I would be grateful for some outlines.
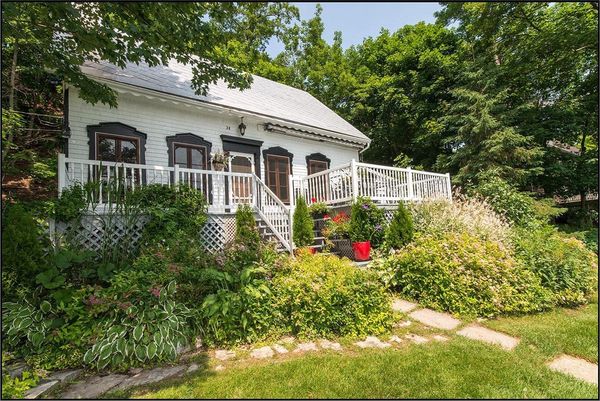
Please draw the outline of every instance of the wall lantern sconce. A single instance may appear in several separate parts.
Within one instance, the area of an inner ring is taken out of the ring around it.
[[[246,126],[243,122],[243,117],[241,117],[241,122],[238,127],[239,131],[242,136],[244,136],[246,128]]]

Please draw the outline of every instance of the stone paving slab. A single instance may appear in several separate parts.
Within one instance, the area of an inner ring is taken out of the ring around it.
[[[259,348],[252,351],[250,355],[253,358],[258,359],[262,359],[269,358],[273,357],[275,353],[274,352],[272,348],[268,346],[264,346],[264,347]]]
[[[434,335],[432,338],[437,341],[442,342],[446,342],[450,339],[448,337],[441,335]]]
[[[271,347],[278,353],[281,354],[285,354],[289,352],[285,347],[279,344],[275,344]]]
[[[223,361],[234,358],[236,355],[234,351],[226,350],[216,350],[215,353],[215,358]]]
[[[392,310],[396,312],[408,313],[414,309],[418,306],[416,303],[414,303],[400,299],[394,299],[392,303]]]
[[[60,397],[64,399],[90,399],[97,398],[101,395],[112,389],[129,377],[121,374],[112,374],[107,376],[95,376],[84,382],[78,383],[67,389]]]
[[[420,309],[413,312],[409,314],[410,317],[428,326],[434,327],[439,329],[448,330],[452,330],[456,328],[461,322],[460,320],[453,318],[450,314],[437,312],[429,309]]]
[[[583,359],[563,354],[551,361],[546,365],[551,369],[563,373],[592,384],[598,384],[598,365],[587,361]]]
[[[404,336],[407,339],[417,344],[421,344],[429,342],[429,339],[419,335],[409,333]]]
[[[328,340],[324,339],[319,341],[319,346],[324,349],[330,349],[338,351],[340,351],[342,350],[342,346],[337,342],[332,342]]]
[[[148,371],[144,371],[134,376],[129,377],[116,386],[114,390],[120,390],[127,389],[132,387],[144,385],[153,383],[167,379],[181,374],[187,370],[187,366],[183,365],[168,367],[160,368],[156,368]]]
[[[72,381],[80,377],[84,370],[80,369],[75,369],[73,370],[69,370],[56,372],[51,374],[46,379],[50,381],[57,380],[60,382],[68,381]]]
[[[374,336],[369,336],[365,339],[367,340],[357,342],[354,344],[362,348],[384,348],[391,347],[391,344],[384,342],[383,342],[376,337]]]
[[[404,341],[401,338],[396,335],[392,335],[389,339],[390,342],[402,343]]]
[[[309,351],[318,351],[317,345],[313,342],[308,342],[306,343],[302,343],[298,344],[296,348],[293,352],[298,353],[298,352]]]
[[[475,324],[472,324],[458,331],[457,334],[472,339],[485,342],[490,344],[499,345],[504,349],[508,351],[512,350],[519,344],[519,339]]]
[[[53,388],[61,382],[58,380],[53,380],[44,383],[38,386],[31,388],[24,393],[24,399],[34,399],[38,398]]]

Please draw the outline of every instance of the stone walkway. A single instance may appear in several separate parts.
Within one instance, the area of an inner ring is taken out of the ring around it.
[[[598,365],[582,359],[563,354],[548,363],[547,366],[552,370],[558,371],[565,374],[570,375],[576,378],[592,384],[598,385]]]
[[[133,370],[128,374],[114,374],[90,377],[81,382],[73,384],[62,393],[60,397],[74,399],[97,398],[108,391],[123,390],[153,383],[170,378],[179,377],[200,369],[196,363],[157,368],[150,370]],[[425,308],[421,308],[418,304],[395,298],[391,308],[396,312],[402,313],[428,327],[449,332],[456,330],[456,335],[498,346],[509,352],[515,349],[519,343],[519,339],[484,327],[477,324],[470,324],[461,328],[462,322],[447,313],[441,313]],[[210,354],[214,359],[221,362],[233,361],[270,359],[288,354],[301,354],[323,350],[342,351],[342,344],[324,339],[313,342],[297,343],[295,338],[287,336],[273,344],[252,349],[248,352],[242,351],[242,358],[232,350],[216,350]],[[407,342],[417,345],[432,342],[446,342],[452,339],[444,335],[435,334],[427,336],[407,332],[401,337],[393,334],[385,342],[375,336],[368,336],[363,340],[353,343],[358,348],[372,348],[383,349],[400,346]],[[546,365],[551,369],[570,375],[587,382],[597,384],[598,369],[597,365],[568,355],[562,355]],[[50,376],[39,386],[28,391],[25,398],[37,398],[57,387],[78,378],[82,370],[57,373]],[[396,323],[394,327],[408,328],[412,323],[409,319]],[[227,368],[222,364],[218,364],[213,370],[221,371]]]

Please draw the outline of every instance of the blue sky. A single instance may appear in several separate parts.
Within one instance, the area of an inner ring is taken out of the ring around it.
[[[427,3],[369,3],[365,2],[357,3],[327,3],[321,2],[323,8],[322,17],[325,29],[323,37],[327,42],[332,43],[334,31],[342,31],[343,45],[344,49],[355,44],[361,43],[364,38],[377,35],[383,26],[393,32],[406,24],[414,24],[420,21],[429,22],[435,22],[434,12],[440,10],[440,6],[437,2]],[[291,3],[300,9],[301,19],[309,19],[314,15],[316,3]],[[273,40],[266,49],[272,57],[283,50],[283,46],[279,41]]]

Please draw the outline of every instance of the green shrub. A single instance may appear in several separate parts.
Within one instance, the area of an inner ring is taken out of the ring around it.
[[[400,203],[397,210],[395,211],[391,221],[386,231],[386,236],[385,241],[387,246],[394,249],[400,248],[408,243],[412,240],[414,231],[412,217],[402,202]]]
[[[16,300],[28,295],[35,287],[35,276],[43,270],[45,263],[45,246],[50,244],[40,225],[36,222],[31,214],[27,212],[23,206],[19,204],[13,205],[7,205],[3,211],[2,226],[2,274],[3,278],[2,295],[3,300]],[[7,282],[3,281],[6,276]]]
[[[289,264],[276,274],[272,282],[273,297],[282,327],[294,334],[307,337],[345,335],[359,336],[380,333],[391,326],[391,314],[389,297],[378,281],[375,273],[357,268],[348,260],[326,255],[302,255],[296,260],[290,260]]]
[[[203,341],[207,344],[227,344],[243,342],[248,342],[259,339],[267,334],[273,325],[273,313],[271,293],[266,278],[267,270],[263,267],[252,266],[244,268],[239,274],[230,274],[226,272],[213,271],[218,280],[217,291],[207,296],[201,306]]]
[[[60,222],[68,222],[82,218],[81,217],[83,212],[88,205],[88,200],[86,192],[83,186],[79,185],[74,185],[63,190],[55,205],[55,219]]]
[[[515,240],[515,248],[518,259],[522,261],[527,268],[539,277],[543,286],[552,292],[555,305],[574,305],[585,303],[589,295],[595,290],[597,283],[597,256],[588,250],[582,242],[574,238],[570,238],[559,235],[554,228],[548,226],[535,229],[520,229],[516,231]]]
[[[496,242],[483,240],[468,234],[447,233],[441,236],[417,236],[415,240],[374,267],[384,275],[391,277],[389,284],[404,296],[416,300],[424,306],[460,315],[475,316],[494,316],[502,314],[524,313],[541,310],[548,306],[549,294],[541,285],[538,277],[520,265],[506,248]]]
[[[409,209],[413,218],[415,232],[421,235],[441,237],[448,233],[454,233],[458,234],[467,233],[485,241],[497,241],[509,247],[511,240],[511,227],[505,219],[494,211],[488,203],[480,199],[457,196],[452,201],[440,200],[428,201],[410,204]]]
[[[239,206],[236,212],[236,231],[235,238],[237,242],[243,244],[253,252],[258,252],[260,244],[260,236],[256,227],[256,223],[253,210],[249,205],[245,204]]]
[[[480,181],[480,183],[474,190],[475,193],[483,196],[496,212],[502,215],[517,225],[526,225],[535,222],[538,218],[536,211],[536,207],[533,198],[519,191],[512,185],[501,178],[493,175],[489,175]]]
[[[197,236],[206,221],[207,204],[204,193],[182,183],[178,186],[171,187],[158,184],[152,184],[139,188],[128,195],[128,202],[140,208],[142,212],[150,217],[150,221],[144,226],[144,241],[152,243],[161,240],[169,240],[180,234],[182,235]]]
[[[385,230],[385,222],[384,211],[373,203],[369,198],[359,196],[352,206],[350,220],[350,237],[353,242],[358,242],[371,241],[372,247],[377,247],[383,242]]]
[[[293,218],[293,240],[297,248],[298,247],[305,247],[313,244],[314,239],[314,235],[313,231],[314,227],[314,223],[307,206],[306,202],[302,196],[297,198]]]

